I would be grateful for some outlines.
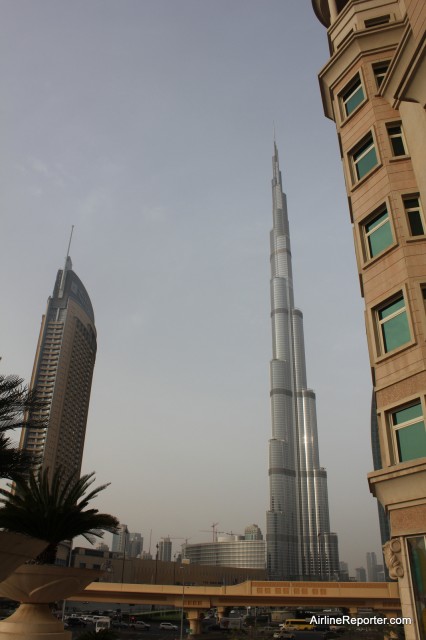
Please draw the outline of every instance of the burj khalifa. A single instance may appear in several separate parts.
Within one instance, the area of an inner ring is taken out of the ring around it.
[[[270,509],[267,513],[267,565],[269,578],[273,580],[337,580],[339,570],[338,543],[336,534],[330,532],[326,469],[320,467],[316,415],[315,394],[307,385],[303,327],[303,315],[294,305],[293,284],[289,226],[286,199],[283,189],[277,149],[274,141],[272,192],[273,200],[273,226],[270,237],[271,251],[271,309],[273,357],[270,364],[272,435],[269,444]]]

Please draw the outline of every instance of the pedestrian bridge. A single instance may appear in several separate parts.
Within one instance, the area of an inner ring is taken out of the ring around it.
[[[214,607],[218,609],[219,616],[223,615],[225,607],[235,606],[268,607],[319,607],[325,609],[346,607],[352,615],[359,609],[370,608],[381,612],[389,616],[398,616],[401,610],[398,583],[310,582],[290,582],[248,581],[240,584],[229,586],[195,586],[144,584],[128,584],[101,582],[93,582],[83,591],[69,598],[74,601],[88,601],[104,603],[151,604],[185,609],[193,632],[197,634],[200,630],[200,614]]]

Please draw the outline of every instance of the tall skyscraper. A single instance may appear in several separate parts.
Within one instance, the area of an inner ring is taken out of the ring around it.
[[[162,561],[171,561],[172,551],[172,543],[170,537],[165,537],[167,538],[162,538],[159,543],[159,552],[158,559]]]
[[[37,456],[40,466],[44,469],[48,468],[52,471],[61,466],[65,474],[80,476],[93,372],[97,347],[93,308],[85,287],[72,269],[71,258],[67,255],[64,269],[58,271],[52,296],[48,300],[47,309],[42,321],[30,385],[46,403],[39,416],[43,418],[45,427],[22,430],[20,446]]]
[[[330,530],[326,470],[320,467],[319,459],[315,399],[315,393],[307,387],[302,312],[294,307],[292,270],[289,228],[286,199],[282,186],[277,147],[274,142],[272,193],[273,197],[273,228],[271,232],[271,305],[273,358],[270,364],[272,431],[269,449],[270,509],[267,513],[267,562],[270,579],[335,579],[339,571],[338,543],[337,535]]]
[[[426,221],[425,214],[426,192],[426,4],[424,0],[311,0],[315,14],[326,29],[330,55],[319,75],[324,112],[336,125],[349,205],[361,293],[365,301],[365,319],[377,419],[380,462],[368,477],[371,492],[379,499],[389,519],[390,537],[383,548],[390,579],[398,579],[401,596],[402,615],[414,621],[404,628],[407,640],[426,640],[426,479]]]
[[[140,532],[129,532],[129,557],[140,557],[143,549],[143,538]]]
[[[129,553],[130,547],[130,534],[128,528],[126,524],[120,524],[117,529],[117,533],[112,535],[112,552],[123,554],[130,557]]]
[[[367,576],[369,582],[378,582],[378,573],[377,557],[375,552],[367,552],[366,556],[367,570]]]
[[[366,582],[367,580],[367,576],[366,571],[364,567],[359,567],[355,569],[356,579],[357,582]]]

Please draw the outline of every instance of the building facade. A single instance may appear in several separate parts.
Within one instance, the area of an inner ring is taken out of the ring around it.
[[[289,227],[286,199],[283,189],[277,148],[274,143],[272,192],[273,198],[273,228],[271,232],[271,306],[273,357],[270,364],[272,433],[269,449],[270,507],[267,513],[267,565],[269,577],[275,580],[324,580],[337,579],[339,572],[338,542],[336,533],[330,533],[330,528],[326,470],[320,467],[316,417],[315,394],[307,385],[302,312],[294,307],[293,283]]]
[[[117,529],[117,533],[112,534],[112,552],[125,555],[129,555],[130,539],[130,534],[128,528],[126,524],[120,524]]]
[[[93,308],[87,292],[81,281],[72,269],[71,259],[67,256],[64,269],[58,271],[52,296],[48,300],[47,309],[42,321],[30,385],[31,389],[37,389],[38,397],[46,403],[37,416],[45,425],[39,428],[22,430],[20,447],[27,450],[38,458],[37,467],[54,471],[60,466],[68,477],[72,475],[80,476],[93,373],[97,349],[96,332]]]
[[[367,580],[367,576],[366,571],[364,567],[359,567],[355,569],[355,574],[356,582],[366,582]]]
[[[404,626],[406,639],[426,638],[426,441],[425,421],[426,409],[426,224],[424,213],[426,197],[426,3],[422,0],[313,0],[313,8],[318,18],[327,29],[331,57],[319,74],[325,115],[336,123],[348,198],[362,295],[365,301],[365,320],[376,405],[381,467],[369,474],[370,491],[377,497],[389,517],[390,537],[384,550],[390,577],[399,581],[403,616],[413,618],[413,624]]]
[[[129,532],[129,557],[140,557],[143,551],[143,538],[140,532]]]
[[[158,556],[159,561],[171,561],[172,553],[172,542],[169,536],[161,539],[159,543]]]
[[[251,524],[246,527],[244,533],[244,538],[247,540],[263,540],[263,536],[260,527],[256,524]]]
[[[378,470],[382,469],[381,453],[380,446],[379,429],[378,424],[376,403],[374,391],[373,391],[371,406],[371,442],[373,462],[373,466],[374,470]],[[377,502],[381,542],[383,546],[390,537],[390,532],[389,519],[383,506],[378,500]]]
[[[367,552],[366,556],[367,572],[368,582],[378,582],[378,570],[377,557],[375,552]]]
[[[246,532],[244,536],[231,534],[219,535],[215,541],[195,544],[183,544],[182,551],[183,558],[190,560],[190,564],[215,566],[232,567],[243,569],[256,569],[261,571],[265,571],[266,551],[266,546],[261,531],[257,525],[252,525],[246,528]]]

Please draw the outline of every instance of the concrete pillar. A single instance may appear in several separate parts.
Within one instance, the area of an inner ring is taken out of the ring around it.
[[[48,604],[35,604],[28,603],[20,605],[16,612],[6,619],[0,622],[0,640],[41,640],[71,640],[72,636],[71,631],[65,631],[62,622],[53,617]]]
[[[219,625],[220,623],[220,621],[224,616],[226,608],[222,606],[218,606],[217,609],[217,619]]]
[[[201,634],[201,625],[200,610],[190,610],[186,612],[187,616],[190,626],[190,635]]]

